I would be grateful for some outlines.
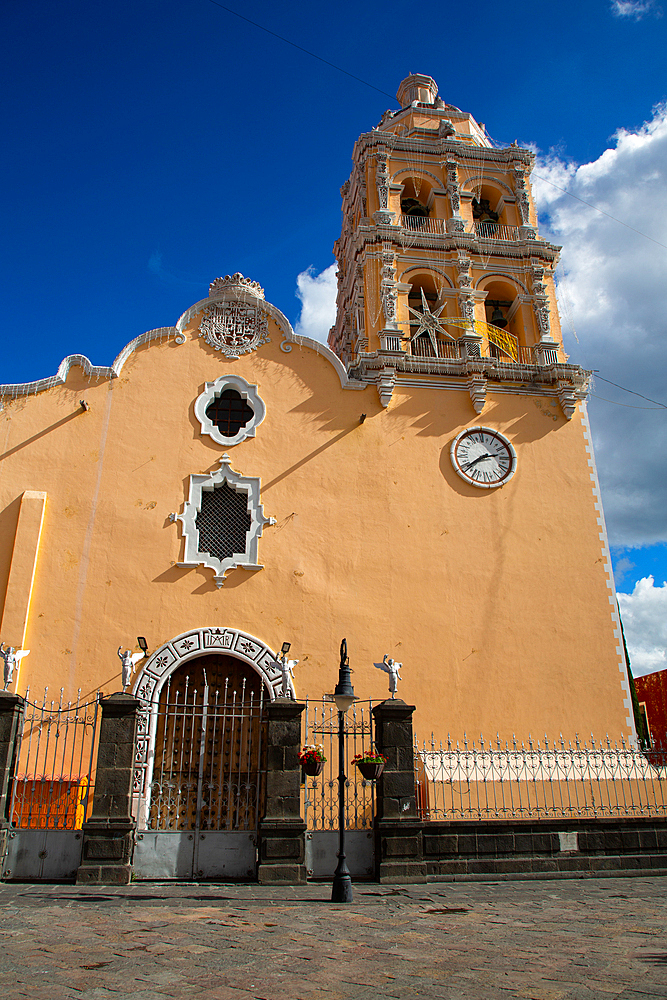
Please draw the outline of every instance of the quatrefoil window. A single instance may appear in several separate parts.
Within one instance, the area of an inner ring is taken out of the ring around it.
[[[222,376],[214,382],[205,383],[205,389],[195,402],[195,415],[200,423],[202,432],[225,447],[239,443],[249,437],[255,437],[256,428],[265,418],[265,406],[258,394],[256,385],[251,385],[239,376]]]

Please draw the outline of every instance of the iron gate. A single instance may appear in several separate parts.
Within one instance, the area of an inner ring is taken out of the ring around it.
[[[327,759],[322,774],[316,778],[305,777],[304,816],[307,828],[306,837],[306,867],[309,876],[315,878],[330,878],[336,868],[338,845],[338,714],[336,706],[329,701],[313,702],[306,700],[305,720],[306,744],[321,745]],[[372,877],[374,873],[374,850],[375,782],[364,779],[356,767],[351,764],[352,758],[373,744],[372,701],[357,701],[345,716],[346,808],[346,858],[351,874],[357,877]]]
[[[154,709],[155,744],[145,812],[145,828],[138,833],[133,866],[136,878],[246,878],[255,876],[258,821],[263,807],[265,742],[264,691],[260,680],[246,675],[239,661],[223,655],[192,661],[169,678]]]
[[[82,842],[81,828],[92,807],[94,767],[97,749],[99,701],[80,703],[80,692],[75,703],[63,704],[63,688],[58,702],[47,700],[47,688],[41,705],[29,701],[27,691],[20,718],[17,739],[17,755],[12,783],[9,811],[10,831],[7,837],[7,849],[2,861],[2,878],[49,880],[74,877],[81,862]]]

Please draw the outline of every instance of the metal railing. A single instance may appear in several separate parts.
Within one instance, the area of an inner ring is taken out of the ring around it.
[[[519,227],[488,221],[473,221],[471,230],[478,239],[501,240],[507,241],[508,240],[515,241],[520,239]]]
[[[521,239],[519,227],[490,221],[473,221],[465,226],[468,235],[474,235],[477,239],[511,241],[516,241]],[[408,215],[400,215],[400,225],[405,229],[418,234],[435,235],[445,235],[447,232],[445,220],[437,218]]]
[[[401,226],[404,228],[414,232],[435,235],[441,235],[446,232],[445,223],[443,219],[409,215],[401,215]]]
[[[239,690],[227,682],[219,689],[205,684],[198,689],[187,677],[182,689],[172,689],[169,678],[156,709],[156,737],[146,828],[154,831],[255,830],[261,813],[265,771],[263,763],[264,746],[266,741],[263,688],[258,696],[243,683]]]
[[[427,358],[433,358],[436,356],[430,338],[420,336],[410,342],[410,352],[412,356]],[[437,340],[437,357],[454,360],[460,357],[458,346],[455,342],[446,342],[441,340]]]
[[[485,742],[481,737],[478,745],[464,738],[462,745],[448,738],[446,745],[415,741],[415,776],[418,807],[421,819],[433,821],[546,818],[665,816],[667,812],[667,752],[656,749],[645,751],[622,740],[618,743],[593,740],[551,741],[541,740]]]
[[[94,769],[97,748],[99,701],[80,703],[80,690],[76,701],[63,704],[63,688],[58,702],[47,700],[47,688],[41,705],[29,701],[27,691],[19,724],[18,751],[15,774],[12,784],[9,816],[12,827],[23,829],[78,830],[89,815],[93,801]]]
[[[304,775],[304,817],[308,830],[338,830],[338,714],[335,704],[323,700],[319,702],[306,701],[306,710],[304,714],[305,743],[311,745],[321,745],[327,759],[322,774],[313,778]],[[346,830],[372,830],[375,811],[375,782],[363,779],[357,767],[351,764],[352,758],[371,746],[374,737],[372,711],[373,701],[357,701],[345,715],[346,807]]]

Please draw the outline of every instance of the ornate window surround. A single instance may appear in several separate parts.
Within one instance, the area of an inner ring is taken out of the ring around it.
[[[188,499],[184,502],[182,514],[171,514],[172,521],[180,521],[185,544],[184,559],[176,564],[180,567],[193,567],[202,565],[215,570],[214,582],[218,588],[223,586],[226,573],[236,568],[259,570],[264,567],[258,563],[258,540],[265,524],[275,524],[275,518],[265,518],[260,500],[260,478],[242,476],[231,469],[229,455],[225,453],[220,460],[220,469],[211,473],[191,475]],[[234,554],[221,560],[209,553],[199,551],[196,518],[201,509],[202,491],[214,489],[225,482],[238,493],[245,493],[248,498],[248,510],[251,519],[247,539],[245,552]]]
[[[224,446],[232,446],[239,443],[247,438],[255,436],[257,427],[264,419],[266,415],[266,407],[258,392],[258,385],[250,384],[240,376],[224,375],[212,382],[206,382],[204,390],[197,398],[194,405],[194,413],[201,426],[201,435],[209,435],[215,442]],[[224,391],[230,389],[235,390],[246,401],[253,411],[254,415],[245,426],[240,428],[236,435],[232,437],[225,437],[207,415],[206,410],[216,397],[220,397]]]

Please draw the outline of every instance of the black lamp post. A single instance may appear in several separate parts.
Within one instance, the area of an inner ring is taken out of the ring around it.
[[[333,696],[338,712],[339,766],[339,840],[338,863],[334,875],[332,889],[332,902],[345,903],[352,902],[353,897],[351,877],[346,861],[345,848],[345,742],[344,715],[356,699],[352,687],[346,638],[341,641],[339,677]]]

